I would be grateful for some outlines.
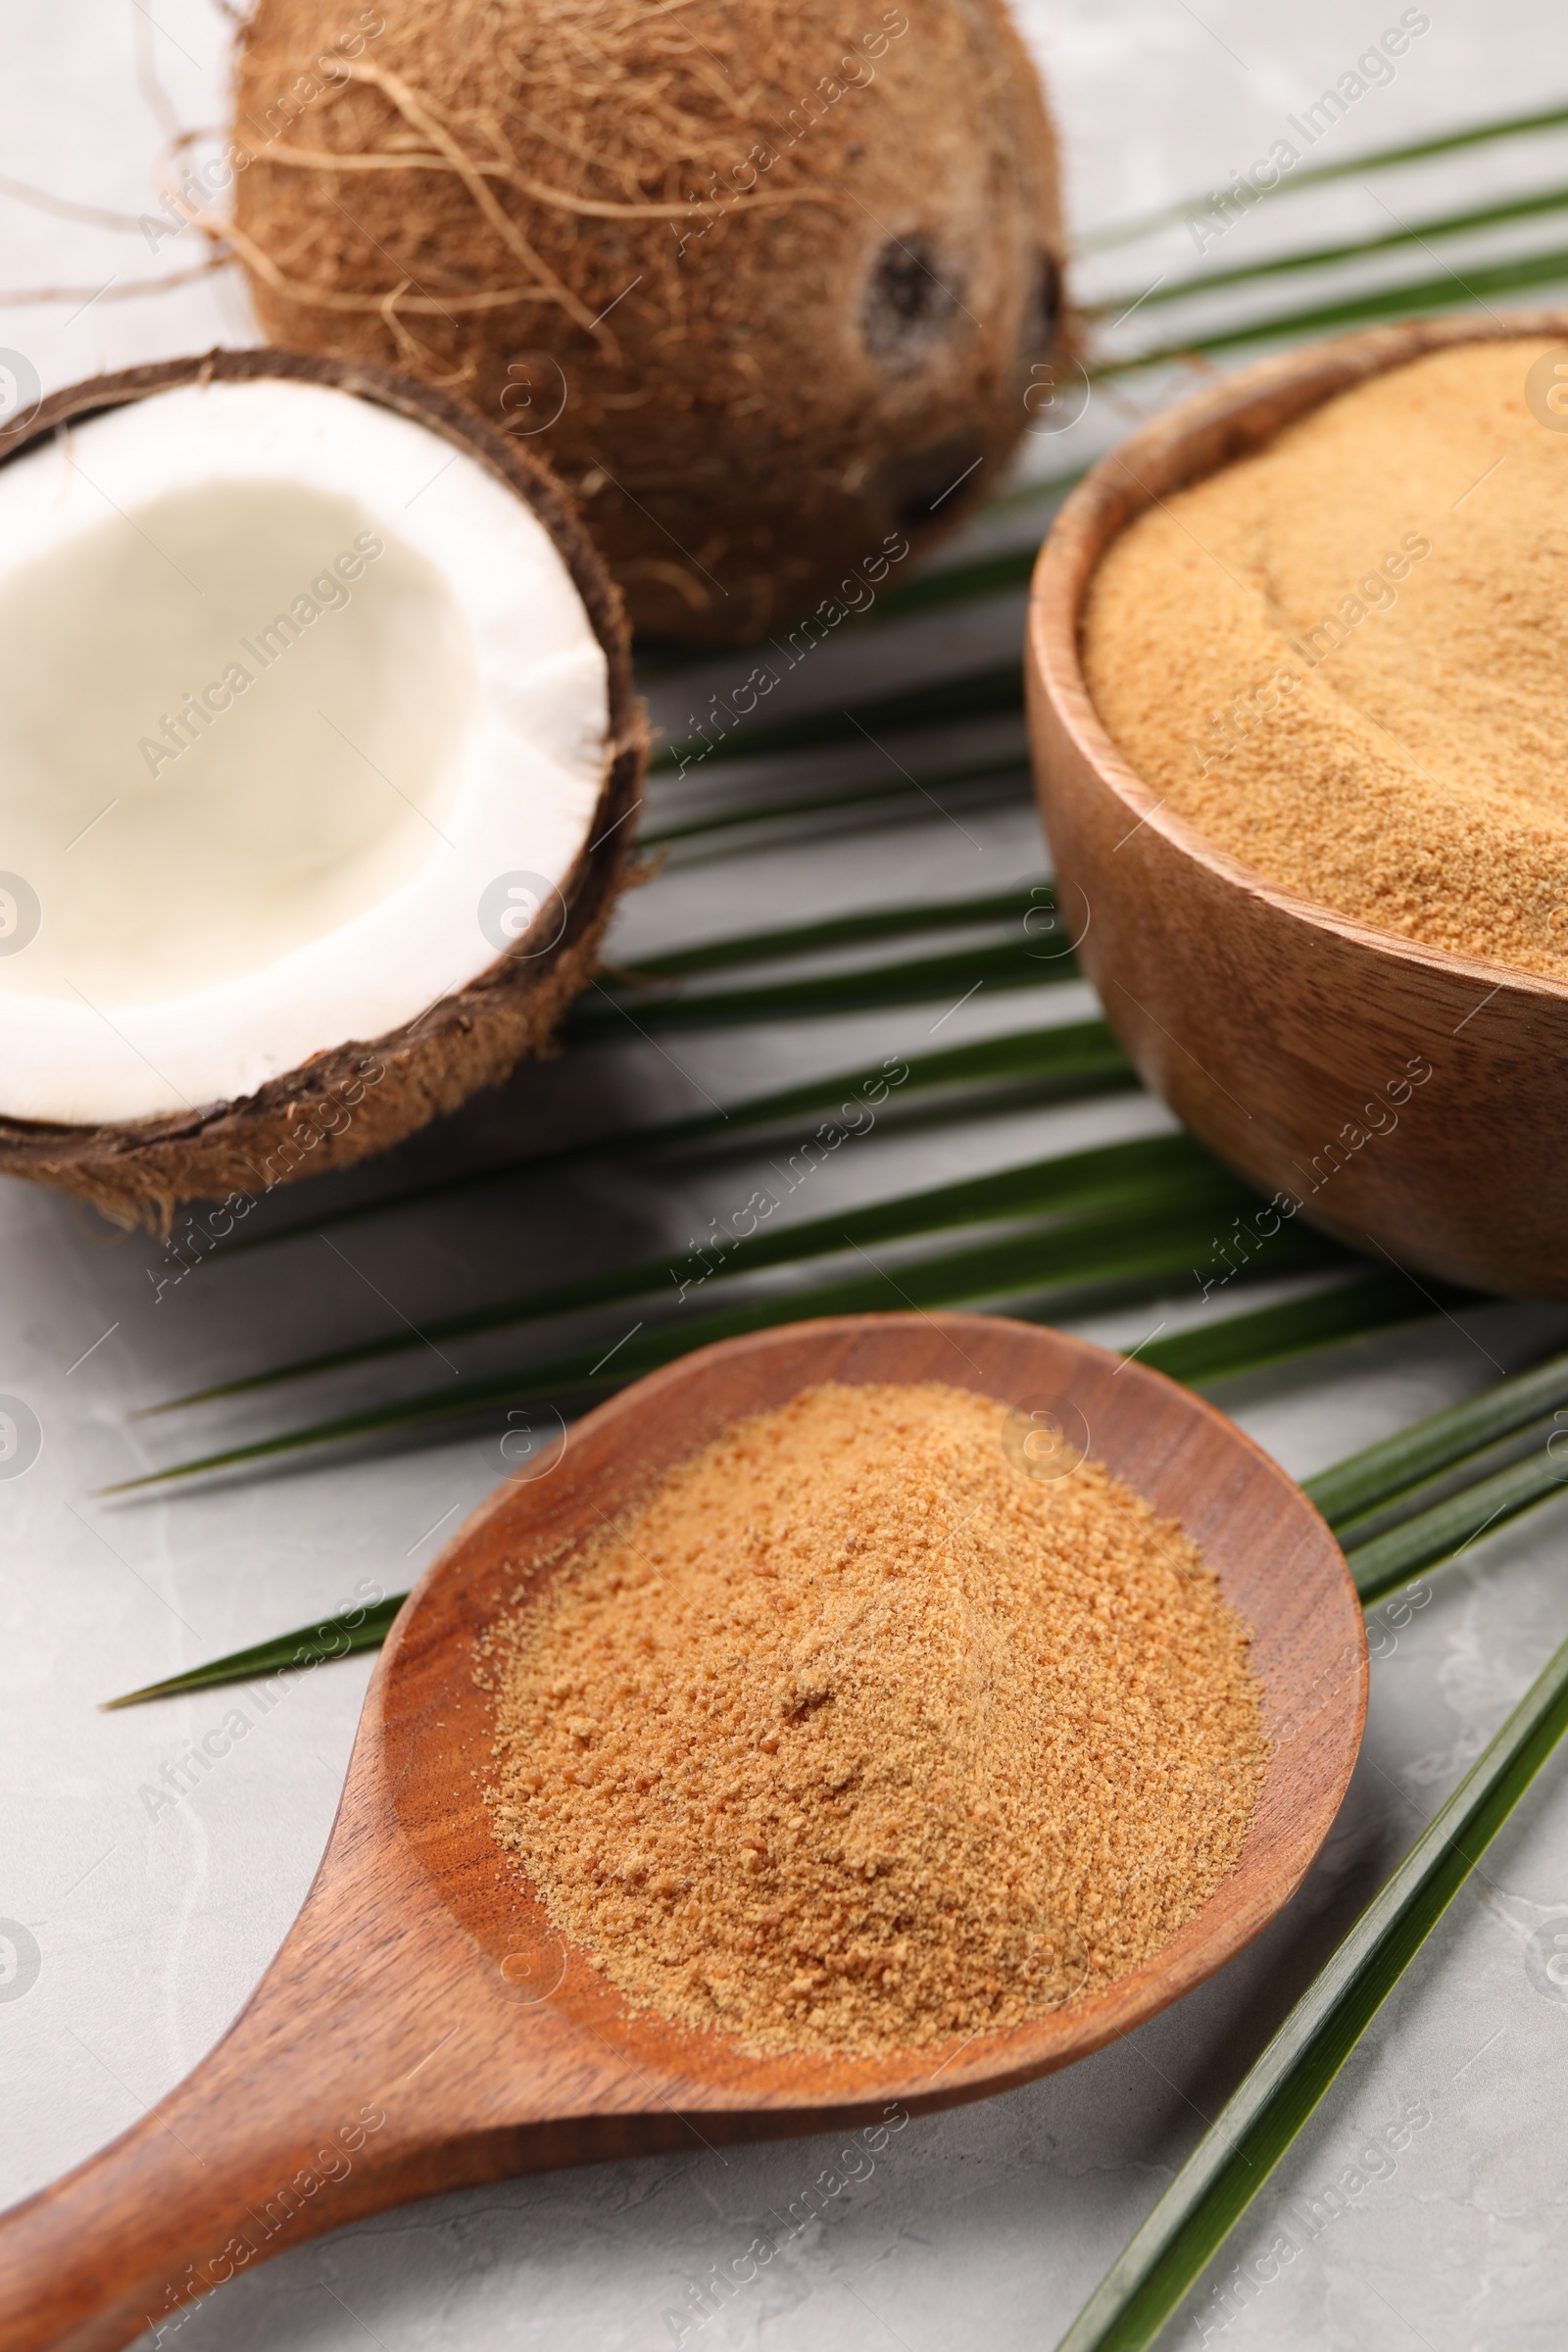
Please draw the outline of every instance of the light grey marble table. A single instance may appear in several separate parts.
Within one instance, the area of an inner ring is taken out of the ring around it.
[[[362,1580],[400,1590],[499,1474],[493,1437],[420,1445],[160,1500],[106,1504],[93,1490],[166,1456],[171,1438],[126,1416],[139,1403],[382,1322],[373,1288],[415,1318],[545,1273],[684,1243],[752,1183],[741,1156],[700,1176],[607,1168],[341,1236],[352,1264],[310,1243],[166,1285],[156,1244],[116,1238],[55,1196],[0,1184],[0,1387],[36,1412],[44,1444],[26,1476],[0,1481],[0,1910],[23,1961],[0,1984],[0,2199],[26,2194],[130,2123],[213,2043],[254,1984],[304,1893],[331,1822],[369,1661],[308,1675],[177,1804],[154,1802],[165,1769],[229,1708],[222,1694],[106,1716],[100,1698],[331,1608]],[[348,2352],[369,2340],[392,2352],[649,2352],[662,2345],[1049,2347],[1326,1952],[1568,1628],[1568,1505],[1554,1503],[1443,1573],[1418,1610],[1380,1613],[1367,1747],[1345,1811],[1303,1890],[1255,1946],[1181,2007],[1074,2071],[985,2105],[908,2125],[876,2167],[718,2312],[701,2286],[832,2158],[831,2141],[600,2167],[437,2200],[303,2246],[220,2295],[179,2331],[180,2352]],[[1568,2337],[1568,1967],[1567,1759],[1550,1769],[1459,1899],[1170,2339],[1340,2352],[1544,2352]],[[1029,0],[1022,14],[1060,119],[1073,221],[1081,228],[1184,196],[1252,159],[1401,12],[1327,0],[1307,12],[1252,0]],[[134,78],[138,35],[184,122],[222,119],[224,21],[198,0],[2,0],[4,171],[83,205],[143,211],[162,130]],[[905,897],[980,890],[1046,867],[1035,818],[1020,802],[834,836],[830,853],[795,847],[673,864],[619,916],[621,952]],[[440,1169],[532,1132],[574,1133],[925,1046],[937,1011],[903,1012],[584,1054],[528,1075],[402,1154],[403,1171]],[[4,287],[79,286],[77,305],[0,308],[0,337],[54,386],[109,366],[253,336],[231,277],[130,302],[122,285],[183,256],[0,197]],[[1563,1313],[1500,1305],[1230,1389],[1223,1402],[1295,1474],[1308,1472],[1487,1380],[1568,1329]],[[1347,154],[1550,98],[1568,83],[1557,14],[1536,0],[1431,0],[1430,24],[1335,132]],[[1165,1122],[1156,1104],[1121,1099],[866,1143],[814,1180],[824,1207]],[[1238,257],[1448,198],[1562,177],[1561,146],[1542,141],[1280,209],[1234,231]],[[806,702],[999,653],[1019,630],[1018,599],[820,652]],[[1076,987],[1041,1000],[985,996],[952,1014],[943,1043],[1091,1009]],[[1090,290],[1128,294],[1196,258],[1180,225],[1166,239],[1092,266]],[[1047,473],[1120,431],[1138,404],[1121,395],[1026,459]],[[1130,1345],[1152,1320],[1146,1308],[1090,1320],[1092,1335]],[[670,726],[728,671],[659,692]],[[199,1424],[203,1435],[258,1425],[236,1410]],[[1292,2213],[1294,2256],[1268,2256]]]

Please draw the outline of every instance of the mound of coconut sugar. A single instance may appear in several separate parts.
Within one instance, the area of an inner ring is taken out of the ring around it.
[[[1105,1985],[1153,1952],[1199,1909],[1236,1859],[1257,1803],[1268,1753],[1245,1631],[1190,1539],[1092,1460],[1054,1479],[1031,1475],[1004,1404],[930,1383],[919,1387],[821,1387],[736,1428],[666,1479],[640,1508],[524,1602],[492,1641],[485,1671],[499,1692],[493,1821],[556,1922],[633,2003],[737,2035],[748,2047],[875,2051],[1021,2022]]]
[[[1087,602],[1084,649],[1088,680],[1102,720],[1137,772],[1214,844],[1272,879],[1356,919],[1454,952],[1568,978],[1568,416],[1559,344],[1512,339],[1440,351],[1348,391],[1282,432],[1266,449],[1148,511],[1108,549]]]

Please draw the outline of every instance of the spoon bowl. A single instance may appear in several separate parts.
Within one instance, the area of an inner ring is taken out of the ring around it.
[[[982,1314],[858,1316],[788,1326],[704,1349],[623,1391],[497,1490],[430,1568],[401,1612],[373,1673],[328,1849],[302,1911],[258,1990],[216,2050],[125,2135],[0,2221],[0,2352],[109,2352],[268,2254],[405,2200],[557,2165],[767,2136],[864,2127],[1013,2087],[1128,2033],[1222,1966],[1267,1924],[1299,1883],[1337,1812],[1357,1753],[1365,1712],[1366,1645],[1360,1609],[1338,1546],[1301,1492],[1221,1413],[1161,1375],[1057,1332]],[[1272,1756],[1260,1803],[1237,1863],[1197,1915],[1151,1958],[1103,1990],[1023,2025],[874,2057],[749,2053],[733,2039],[629,2007],[551,1923],[491,1832],[482,1792],[493,1771],[491,1700],[476,1676],[486,1634],[573,1551],[740,1417],[771,1408],[826,1379],[850,1384],[941,1381],[1071,1425],[1081,1447],[1189,1532],[1250,1631]]]

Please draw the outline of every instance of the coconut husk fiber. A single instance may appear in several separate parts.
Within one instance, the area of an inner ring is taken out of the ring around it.
[[[265,332],[281,346],[393,364],[465,398],[493,425],[544,454],[572,490],[641,631],[686,641],[748,641],[800,618],[860,567],[902,544],[915,554],[990,492],[1027,420],[1023,396],[1059,338],[1061,242],[1054,146],[1039,85],[1001,0],[925,0],[907,10],[869,0],[848,15],[827,0],[380,0],[339,37],[313,0],[259,0],[238,54],[233,235]]]
[[[632,686],[627,626],[618,595],[560,486],[542,464],[442,392],[371,366],[260,350],[217,353],[104,376],[50,397],[24,432],[0,437],[0,464],[74,420],[193,381],[291,377],[342,389],[396,411],[439,434],[506,482],[544,522],[581,596],[609,664],[610,733],[604,781],[585,849],[562,888],[566,919],[553,945],[535,955],[505,956],[393,1034],[344,1042],[245,1098],[159,1117],[94,1126],[0,1120],[0,1173],[50,1183],[86,1200],[115,1222],[168,1232],[176,1206],[189,1200],[228,1200],[235,1221],[277,1185],[344,1166],[386,1149],[482,1088],[502,1082],[520,1059],[547,1051],[558,1022],[597,965],[600,942],[626,876],[627,840],[646,763],[647,728]]]

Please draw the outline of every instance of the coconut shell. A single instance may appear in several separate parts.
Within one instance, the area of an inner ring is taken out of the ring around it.
[[[280,345],[393,363],[462,395],[496,426],[543,451],[573,492],[641,631],[686,642],[749,641],[800,619],[856,575],[923,549],[992,491],[1027,420],[1023,399],[1060,340],[1061,242],[1054,145],[1040,87],[1002,0],[925,0],[908,12],[871,0],[850,17],[829,0],[702,0],[657,9],[617,0],[382,0],[327,51],[315,0],[257,0],[238,54],[233,235],[265,332]]]
[[[167,1232],[180,1202],[239,1196],[246,1202],[295,1178],[354,1163],[394,1144],[547,1049],[560,1018],[594,971],[603,933],[626,877],[628,819],[639,803],[647,754],[647,726],[633,690],[626,621],[619,597],[561,486],[542,463],[439,390],[374,366],[267,350],[225,351],[103,376],[51,396],[24,430],[0,437],[0,465],[68,424],[186,383],[290,377],[354,393],[424,425],[484,466],[526,503],[550,534],[584,604],[609,667],[610,753],[588,842],[562,887],[567,918],[554,946],[522,959],[505,956],[403,1028],[371,1040],[346,1041],[245,1098],[142,1120],[88,1126],[0,1119],[0,1173],[52,1184],[86,1200],[114,1221]]]

